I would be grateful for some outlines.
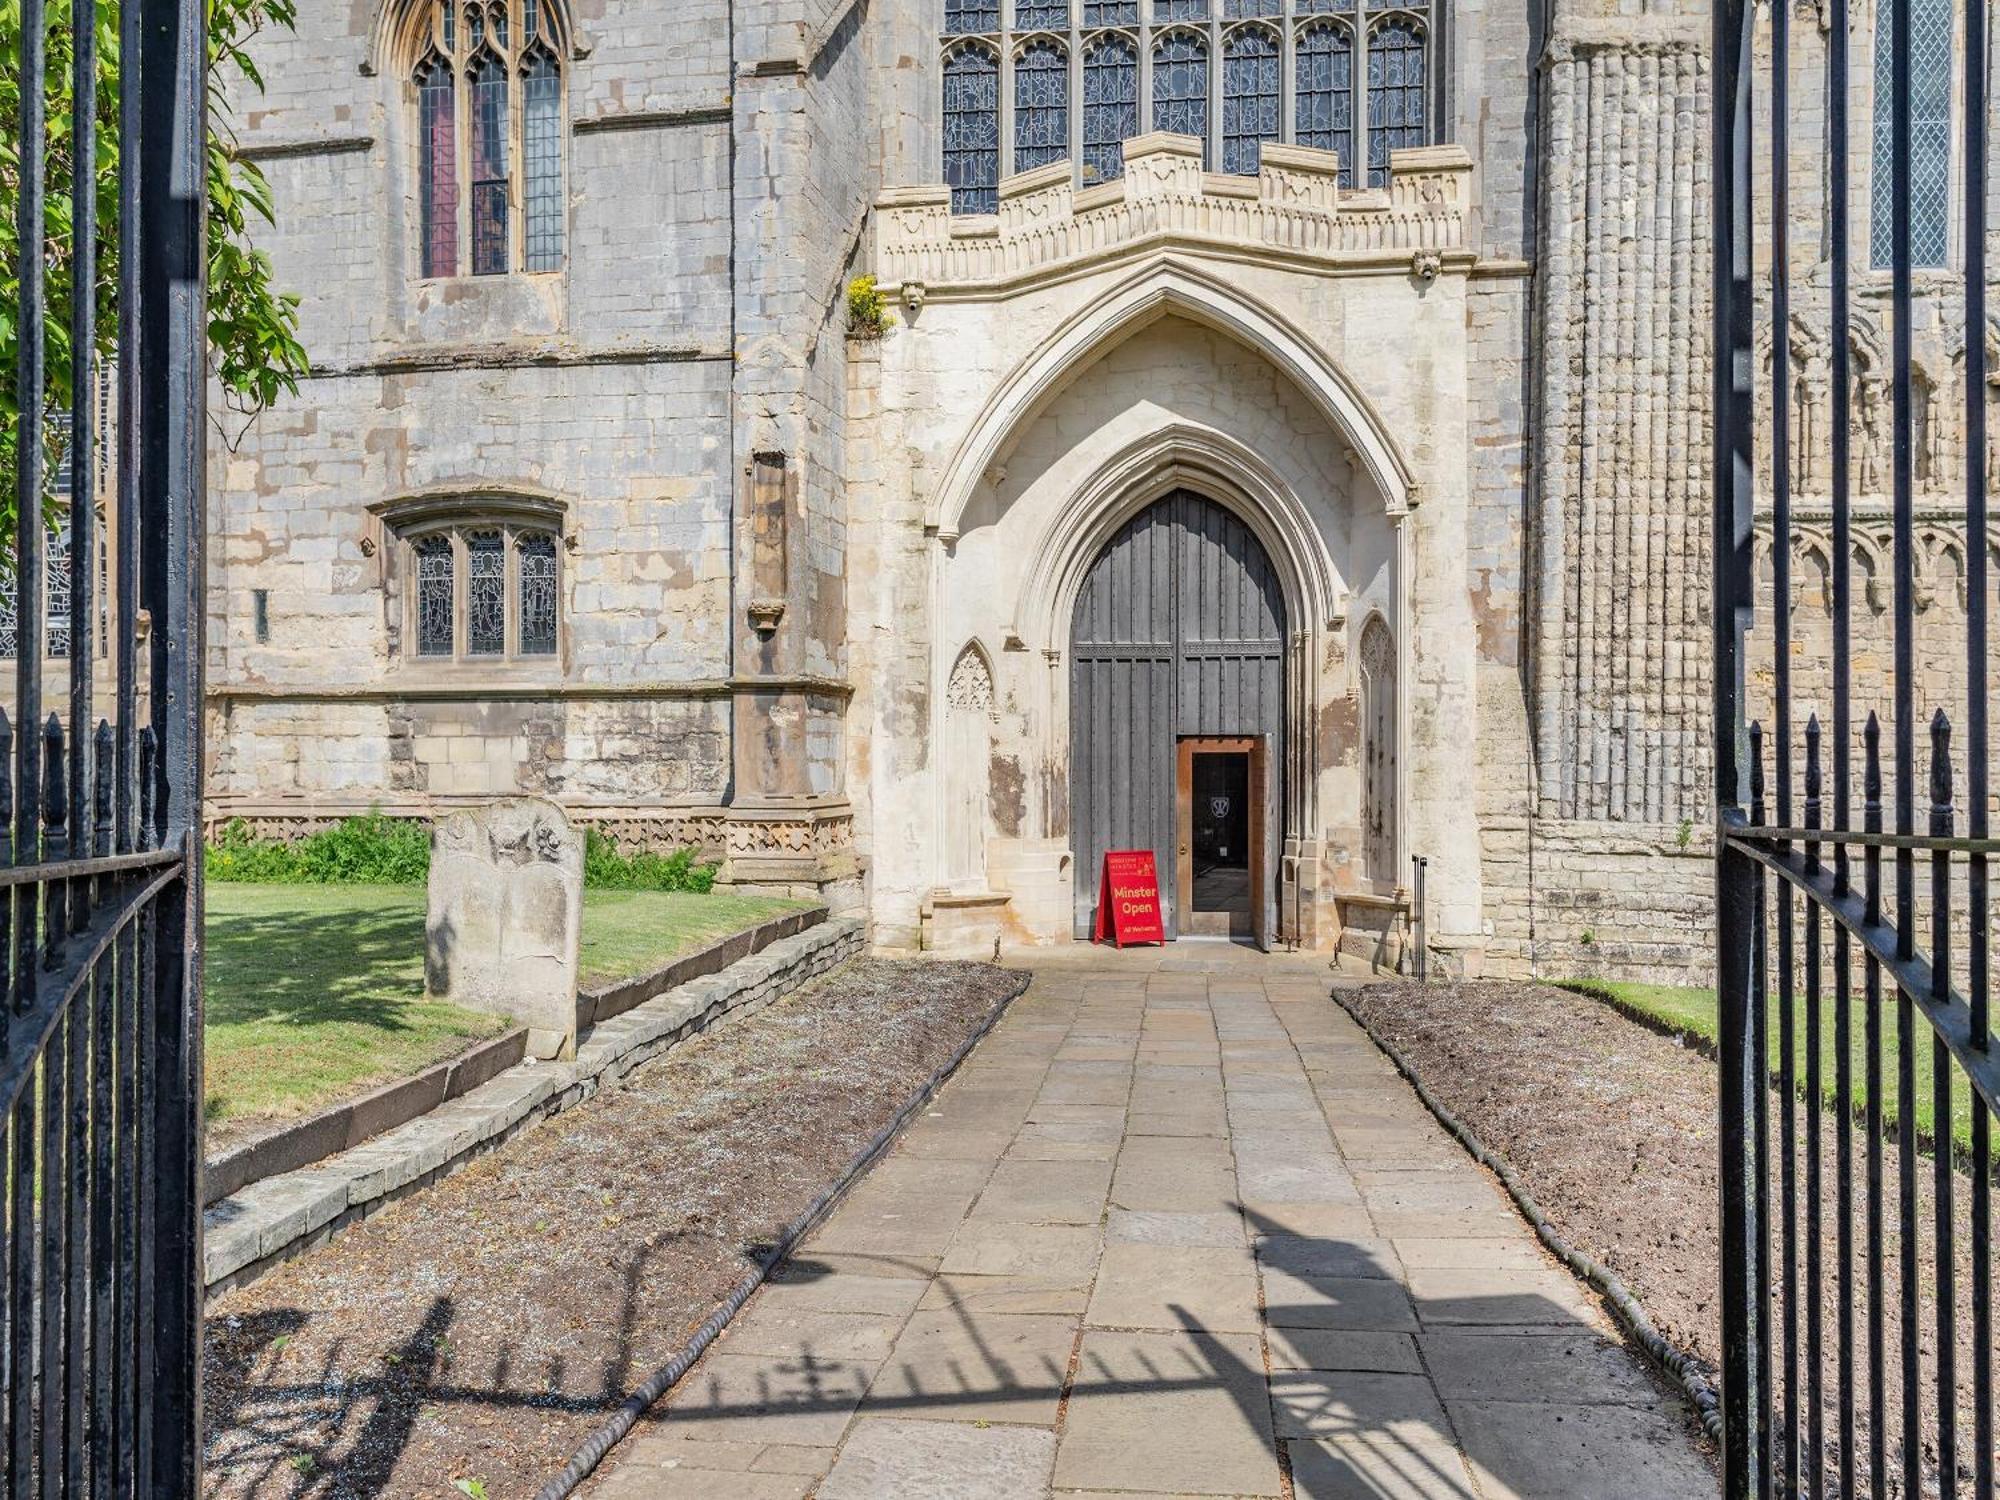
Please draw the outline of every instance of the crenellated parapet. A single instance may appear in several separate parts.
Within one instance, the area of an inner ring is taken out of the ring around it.
[[[1078,189],[1071,164],[1059,161],[1001,182],[997,214],[953,216],[947,187],[936,185],[888,190],[876,202],[876,260],[880,282],[914,298],[957,290],[990,291],[1018,280],[1159,248],[1181,248],[1326,268],[1327,262],[1361,271],[1400,271],[1424,280],[1469,267],[1476,255],[1467,238],[1473,163],[1461,146],[1434,146],[1393,151],[1386,188],[1341,191],[1335,152],[1266,143],[1256,177],[1204,172],[1199,141],[1192,137],[1153,133],[1126,141],[1122,179]]]

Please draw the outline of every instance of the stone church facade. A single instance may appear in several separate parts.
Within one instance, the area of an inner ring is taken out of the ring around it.
[[[814,891],[869,914],[877,943],[968,950],[1089,935],[1105,848],[1153,849],[1174,930],[1395,958],[1419,929],[1435,966],[1679,976],[1704,962],[1707,891],[1707,13],[1602,0],[921,0],[360,0],[301,10],[297,32],[260,41],[268,88],[236,124],[279,206],[265,245],[300,304],[314,373],[297,398],[214,439],[210,579],[211,816],[292,832],[371,806],[420,817],[506,792],[546,793],[631,846],[701,845],[737,883]],[[1789,250],[1801,286],[1785,337],[1797,396],[1788,464],[1806,530],[1822,526],[1827,389],[1820,151],[1798,151]],[[1966,335],[1943,275],[1924,299],[1926,608],[1953,617],[1968,539],[1950,512],[1967,455],[1949,377]],[[1809,2],[1796,12],[1797,95],[1819,112],[1825,32]],[[1884,346],[1874,315],[1855,328],[1862,465]],[[1856,98],[1857,232],[1868,234],[1869,96]],[[1801,661],[1820,660],[1811,607],[1826,574],[1801,580]],[[1867,57],[1873,7],[1856,4],[1857,56]],[[1945,152],[1940,223],[1961,190]]]

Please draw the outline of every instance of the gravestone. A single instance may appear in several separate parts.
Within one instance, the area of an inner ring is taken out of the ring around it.
[[[576,1039],[576,1004],[583,881],[583,838],[556,804],[523,796],[450,813],[435,825],[429,881],[426,944],[426,990],[431,998],[510,1017],[529,1028],[529,1053],[540,1058],[573,1058]]]

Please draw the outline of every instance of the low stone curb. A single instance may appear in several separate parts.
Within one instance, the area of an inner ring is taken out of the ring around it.
[[[262,1179],[304,1168],[419,1117],[467,1093],[525,1060],[528,1031],[519,1027],[414,1076],[396,1082],[206,1162],[202,1176],[203,1206],[210,1206]]]
[[[574,1061],[525,1062],[418,1119],[312,1166],[261,1180],[218,1202],[205,1213],[205,1281],[209,1296],[250,1282],[284,1260],[325,1243],[348,1225],[404,1195],[419,1189],[539,1120],[557,1114],[621,1080],[639,1065],[735,1011],[754,1012],[863,951],[864,926],[857,918],[822,921],[711,974],[691,980],[598,1024],[582,1041]]]
[[[577,1028],[580,1036],[592,1028],[686,982],[715,973],[827,919],[828,908],[815,906],[775,916],[750,928],[732,934],[704,948],[682,956],[651,973],[580,991],[577,1001]]]

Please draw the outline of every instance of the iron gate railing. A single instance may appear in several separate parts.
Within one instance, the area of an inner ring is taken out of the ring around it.
[[[1993,1496],[1992,1119],[2000,1091],[1990,1012],[1989,660],[1988,202],[1991,190],[1988,0],[1959,0],[1953,70],[1957,247],[1945,269],[1925,272],[1926,306],[1961,309],[1964,362],[1945,391],[1920,384],[1911,367],[1917,296],[1913,249],[1913,0],[1883,0],[1876,62],[1888,130],[1875,141],[1869,185],[1888,215],[1887,281],[1854,266],[1850,28],[1876,14],[1864,0],[1828,0],[1822,98],[1793,98],[1798,59],[1789,4],[1723,0],[1714,7],[1713,96],[1715,687],[1725,1493],[1729,1494]],[[1824,299],[1830,404],[1830,672],[1804,694],[1795,678],[1804,633],[1794,616],[1796,388],[1792,346],[1794,296]],[[1963,476],[1933,527],[1962,526],[1963,640],[1917,655],[1920,439],[1939,415],[1931,401],[1963,403]],[[1892,537],[1888,670],[1858,674],[1852,590],[1858,522],[1880,519]],[[1802,286],[1796,274],[1791,194],[1801,152],[1823,172],[1825,258]],[[1855,422],[1889,425],[1887,517],[1872,516],[1856,474]],[[1862,290],[1890,328],[1885,372],[1856,388],[1852,322]],[[1824,136],[1795,144],[1791,126],[1824,104]],[[1767,598],[1757,599],[1760,521],[1769,532]],[[1769,727],[1748,723],[1751,692],[1768,697]],[[1769,331],[1768,371],[1759,363],[1759,319]]]
[[[61,426],[49,409],[45,345],[52,318],[64,316],[79,372],[98,339],[92,295],[52,306],[49,267],[67,262],[79,287],[97,286],[99,205],[92,172],[79,171],[66,223],[46,202],[49,41],[73,41],[71,159],[95,161],[98,0],[79,0],[53,16],[44,0],[19,0],[21,105],[13,125],[18,146],[19,326],[15,680],[11,720],[0,720],[0,1079],[4,1079],[4,1345],[0,1345],[5,1492],[10,1495],[191,1496],[199,1492],[200,1200],[199,844],[205,303],[203,284],[205,34],[200,0],[127,0],[120,21],[118,249],[115,482],[98,482],[100,431],[92,380],[79,377],[68,415],[68,558],[45,546],[47,435]],[[49,655],[49,607],[67,585],[67,660]],[[44,718],[44,680],[66,678],[66,700]]]

